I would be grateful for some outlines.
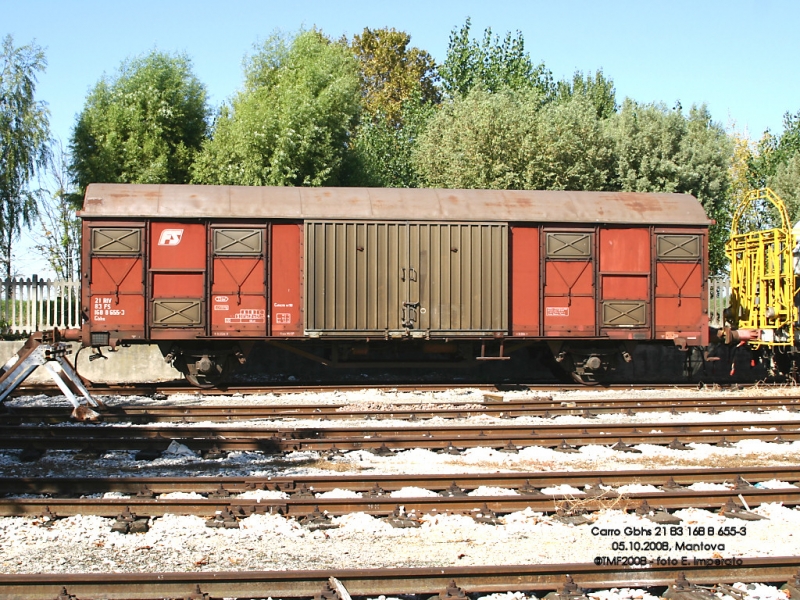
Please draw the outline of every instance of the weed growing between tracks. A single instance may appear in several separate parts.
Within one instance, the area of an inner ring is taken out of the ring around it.
[[[365,470],[365,468],[354,461],[343,461],[323,459],[318,459],[316,460],[309,460],[308,462],[301,465],[295,465],[310,469],[314,469],[324,471],[330,471],[342,473],[349,472],[359,472]]]
[[[628,495],[624,494],[619,494],[610,489],[603,489],[602,493],[579,497],[568,495],[563,499],[554,502],[555,511],[557,515],[570,517],[583,515],[601,510],[625,510],[627,505]]]

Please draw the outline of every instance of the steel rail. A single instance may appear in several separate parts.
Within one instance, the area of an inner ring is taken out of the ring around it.
[[[589,563],[374,569],[348,570],[254,571],[165,573],[41,574],[0,575],[0,596],[9,600],[53,600],[65,586],[67,593],[81,598],[102,597],[111,600],[154,600],[158,598],[186,598],[205,593],[212,597],[272,597],[287,598],[312,597],[327,589],[330,577],[336,577],[352,596],[435,594],[443,592],[452,582],[467,593],[480,592],[486,593],[511,591],[540,592],[562,588],[568,575],[580,587],[586,589],[606,589],[614,587],[670,587],[682,573],[694,585],[713,585],[723,583],[790,582],[796,587],[800,556],[736,559],[732,565],[702,565],[686,564],[652,565],[647,568],[599,567]]]
[[[46,449],[137,450],[164,451],[173,440],[179,441],[198,451],[212,450],[281,452],[294,451],[341,451],[379,449],[459,449],[486,447],[516,451],[519,447],[536,446],[570,450],[570,446],[609,445],[622,442],[622,447],[634,444],[674,445],[680,449],[685,443],[725,444],[747,439],[757,439],[766,442],[784,443],[800,439],[800,421],[760,421],[757,427],[750,423],[734,422],[718,422],[683,424],[565,424],[497,426],[418,427],[399,430],[385,427],[313,428],[212,427],[148,425],[130,427],[78,425],[48,427],[36,426],[0,426],[0,448],[8,449],[31,448]]]
[[[521,390],[547,392],[584,391],[596,389],[625,391],[630,390],[689,390],[706,389],[703,383],[610,383],[598,388],[569,383],[462,383],[387,383],[367,384],[335,383],[309,384],[299,382],[295,384],[229,384],[219,388],[203,389],[192,386],[181,380],[175,380],[170,382],[117,384],[85,381],[92,394],[105,395],[141,395],[150,396],[156,394],[172,395],[185,394],[200,396],[227,396],[235,394],[273,394],[280,395],[307,392],[337,392],[360,391],[367,389],[406,392],[424,392],[447,391],[454,389],[476,389],[494,393],[510,390]],[[30,395],[61,395],[59,388],[49,383],[23,385],[12,393],[14,397]],[[715,390],[743,390],[743,384],[735,382],[719,382],[713,384]],[[785,389],[786,383],[766,384],[760,383],[757,389],[762,391],[771,387]]]
[[[335,489],[345,489],[357,492],[369,492],[377,487],[387,492],[409,487],[417,487],[439,492],[452,491],[454,485],[466,493],[482,486],[516,489],[521,487],[539,489],[564,485],[581,488],[588,486],[619,486],[632,484],[651,485],[661,487],[687,486],[699,482],[745,486],[774,479],[800,484],[800,466],[776,466],[772,467],[698,468],[603,471],[564,471],[446,474],[408,474],[378,475],[365,473],[353,474],[258,477],[202,476],[178,477],[0,477],[0,488],[6,496],[15,494],[82,495],[112,492],[129,494],[182,492],[235,494],[257,490],[273,490],[291,494],[329,491]]]
[[[294,440],[353,438],[358,432],[363,438],[380,437],[398,432],[419,433],[427,437],[442,437],[453,438],[492,434],[497,438],[520,437],[531,435],[603,435],[609,437],[654,431],[667,435],[690,435],[706,433],[788,433],[800,431],[800,418],[788,420],[775,419],[755,422],[733,421],[713,421],[682,423],[653,422],[649,423],[582,423],[465,424],[430,425],[425,423],[414,426],[403,424],[402,429],[378,424],[360,423],[347,426],[332,426],[323,421],[309,420],[308,424],[275,426],[269,425],[197,424],[176,425],[144,424],[130,427],[123,425],[70,424],[52,427],[32,425],[0,426],[0,437],[49,435],[54,438],[71,436],[80,433],[89,434],[97,439],[110,438],[149,438],[166,437],[205,438],[222,437],[235,438],[279,436]]]
[[[217,405],[183,406],[166,405],[146,406],[127,405],[108,407],[102,411],[102,420],[108,423],[127,422],[138,423],[218,421],[224,422],[258,419],[271,419],[324,418],[334,420],[380,419],[421,420],[436,418],[457,419],[480,415],[508,418],[524,417],[591,416],[622,413],[629,415],[645,412],[685,412],[716,413],[723,411],[752,411],[757,412],[787,410],[794,412],[800,410],[800,398],[766,398],[740,398],[608,399],[556,401],[549,398],[506,401],[499,400],[468,403],[439,403],[435,408],[425,404],[394,404],[387,407],[367,410],[350,408],[346,405]],[[36,407],[12,406],[0,415],[0,424],[40,423],[63,423],[70,421],[71,411],[66,407]]]

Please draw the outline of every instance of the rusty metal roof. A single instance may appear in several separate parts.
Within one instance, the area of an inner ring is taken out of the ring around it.
[[[419,189],[377,188],[326,188],[106,184],[90,184],[87,189],[81,217],[153,217],[169,219],[196,218],[295,219],[410,220],[439,221],[487,221],[677,225],[708,225],[710,221],[696,198],[689,194],[614,192]]]

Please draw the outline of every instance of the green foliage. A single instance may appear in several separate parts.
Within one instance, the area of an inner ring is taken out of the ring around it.
[[[786,204],[791,222],[794,223],[800,220],[800,152],[798,152],[776,166],[774,174],[767,178],[766,184],[777,193]]]
[[[414,47],[409,47],[410,37],[407,33],[385,28],[373,30],[366,27],[360,35],[355,35],[351,43],[351,49],[358,60],[360,75],[363,110],[374,122],[385,120],[394,125],[401,125],[405,105],[410,102],[435,103],[440,102],[440,93],[436,83],[438,79],[435,62],[429,53]]]
[[[289,41],[274,35],[246,64],[244,90],[233,99],[230,105],[223,106],[217,118],[211,140],[207,140],[193,170],[193,180],[198,183],[240,185],[301,185],[305,186],[336,185],[341,181],[341,170],[351,132],[359,112],[359,81],[357,60],[344,44],[332,42],[316,31],[302,32]]]
[[[190,60],[184,55],[173,55],[155,51],[124,63],[114,77],[103,77],[91,92],[78,119],[71,138],[72,171],[80,193],[92,182],[132,183],[188,183],[191,166],[206,134],[208,111],[205,86],[193,75]]]
[[[439,69],[443,87],[449,98],[465,98],[473,88],[478,87],[486,91],[495,92],[508,88],[512,90],[536,90],[542,100],[549,98],[553,91],[552,76],[542,63],[534,65],[525,49],[523,36],[518,30],[514,37],[509,31],[502,40],[497,36],[493,36],[491,28],[486,28],[482,41],[470,39],[471,21],[468,17],[465,23],[459,30],[452,29],[446,59]]]
[[[611,165],[611,150],[591,104],[582,97],[542,107],[540,95],[535,90],[519,92],[507,90],[496,93],[475,89],[463,99],[457,99],[446,105],[430,120],[429,125],[421,135],[413,158],[425,184],[434,187],[508,189],[604,189]]]
[[[422,133],[414,150],[414,162],[424,184],[431,187],[453,188],[520,189],[525,187],[525,170],[535,157],[536,115],[540,97],[535,93],[516,93],[509,90],[493,94],[478,88],[464,97],[445,104],[430,121]]]
[[[595,108],[598,118],[607,119],[616,113],[617,109],[615,89],[612,80],[606,78],[601,70],[597,70],[593,77],[590,73],[585,75],[579,71],[574,72],[572,81],[560,80],[556,85],[556,100],[562,102],[577,96],[581,96],[589,100]]]
[[[69,168],[69,157],[59,140],[53,144],[54,153],[47,174],[48,185],[39,191],[38,220],[40,228],[31,232],[35,242],[35,249],[44,258],[60,280],[74,280],[79,277],[80,269],[81,222],[75,213],[73,198],[76,192],[71,184]]]
[[[728,189],[730,184],[729,168],[733,153],[733,145],[721,126],[713,122],[706,106],[692,107],[687,118],[678,106],[671,110],[662,104],[640,104],[627,98],[617,116],[607,121],[609,134],[614,141],[616,162],[612,185],[617,190],[643,192],[673,192],[693,194],[700,200],[710,218],[718,220],[710,235],[710,267],[713,273],[721,270],[725,264],[724,247],[730,216]]]
[[[749,182],[753,188],[770,187],[783,199],[787,206],[790,218],[794,222],[800,218],[800,110],[795,115],[788,112],[784,115],[784,130],[777,136],[767,131],[757,145],[757,151],[751,155],[748,165]]]
[[[19,235],[21,224],[29,224],[36,212],[35,195],[28,186],[36,171],[46,166],[49,159],[49,112],[45,103],[34,100],[37,74],[44,71],[46,64],[44,52],[34,43],[16,48],[12,36],[8,35],[2,40],[2,53],[0,57],[0,261],[4,266],[6,278],[12,275],[11,263],[13,242]]]
[[[796,154],[800,153],[800,110],[793,115],[787,112],[784,116],[784,130],[778,143],[777,151],[785,161]]]
[[[419,136],[436,110],[434,106],[418,96],[409,100],[405,103],[399,116],[400,125],[395,125],[384,119],[368,120],[359,126],[353,139],[348,157],[346,185],[373,187],[420,187],[421,181],[413,161],[413,152]]]
[[[612,145],[603,129],[595,106],[587,96],[577,95],[567,101],[549,104],[542,108],[538,115],[538,135],[541,148],[530,167],[526,183],[529,189],[601,190],[608,189],[610,176],[613,169],[613,158]]]

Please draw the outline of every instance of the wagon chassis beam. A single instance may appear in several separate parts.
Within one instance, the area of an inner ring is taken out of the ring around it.
[[[271,340],[265,340],[269,345],[292,353],[328,367],[336,368],[429,368],[433,366],[437,368],[468,368],[476,365],[479,358],[463,358],[457,361],[404,361],[388,360],[362,361],[348,361],[339,359],[338,345],[334,344],[331,348],[331,357],[327,358],[301,349],[292,344]],[[506,356],[503,360],[510,358]]]

